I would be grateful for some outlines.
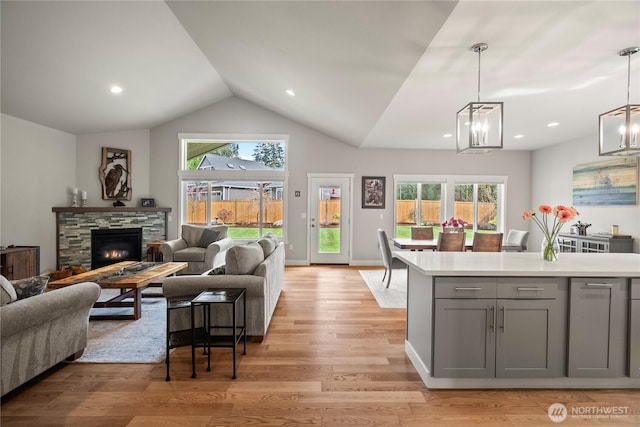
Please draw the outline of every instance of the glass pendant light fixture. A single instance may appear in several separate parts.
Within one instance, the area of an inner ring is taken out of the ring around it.
[[[615,155],[619,156],[640,154],[640,105],[630,103],[631,58],[632,55],[640,51],[640,47],[629,47],[618,52],[619,56],[626,56],[628,60],[627,103],[627,104],[614,110],[604,113],[599,116],[599,155],[604,156]]]
[[[489,47],[486,43],[479,43],[472,46],[470,50],[478,54],[478,101],[469,103],[457,113],[457,124],[456,128],[457,154],[478,153],[483,153],[503,148],[503,102],[480,102],[480,69],[481,53]]]

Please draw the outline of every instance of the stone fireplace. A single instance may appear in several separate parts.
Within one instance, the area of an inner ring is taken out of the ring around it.
[[[142,230],[142,242],[137,259],[145,259],[148,243],[166,239],[167,233],[167,216],[172,208],[114,207],[77,208],[67,207],[55,207],[51,210],[56,213],[56,240],[57,266],[63,265],[67,267],[74,265],[78,265],[88,270],[92,267],[92,230],[120,230],[138,228]]]

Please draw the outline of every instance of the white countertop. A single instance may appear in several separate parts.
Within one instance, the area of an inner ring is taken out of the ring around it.
[[[552,262],[544,261],[540,252],[517,253],[511,252],[490,253],[470,252],[394,251],[396,257],[427,275],[438,276],[542,276],[605,277],[640,277],[640,254],[630,253],[560,253],[557,261]]]

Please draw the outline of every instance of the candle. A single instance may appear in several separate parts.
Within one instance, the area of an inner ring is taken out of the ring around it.
[[[73,188],[73,194],[76,195],[78,194],[78,188]]]
[[[82,191],[81,196],[83,200],[86,200],[87,198],[87,193],[86,191]]]

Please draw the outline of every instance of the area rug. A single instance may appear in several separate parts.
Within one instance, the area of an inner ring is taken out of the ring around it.
[[[382,280],[384,274],[384,270],[359,270],[361,275],[381,308],[406,308],[407,298],[407,269],[392,269],[391,282],[388,289],[386,286],[386,277],[384,283]]]
[[[89,320],[88,344],[82,356],[74,362],[82,363],[158,363],[163,361],[165,357],[166,323],[166,303],[164,298],[143,298],[142,305],[142,316],[137,320]],[[132,309],[128,308],[103,308],[90,310],[92,314],[120,313],[129,314]],[[116,295],[117,290],[103,290],[99,300],[105,300]],[[150,290],[157,293],[158,289]]]

